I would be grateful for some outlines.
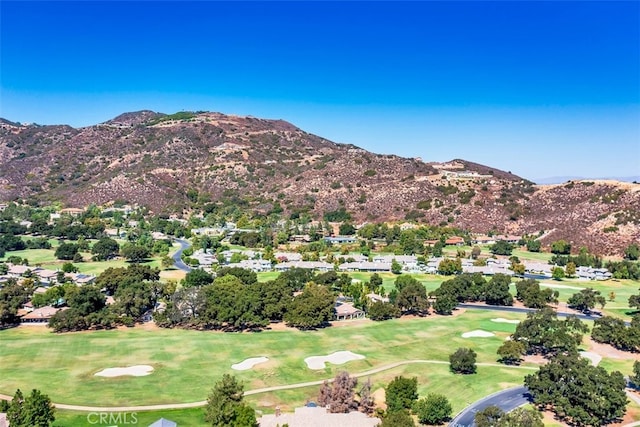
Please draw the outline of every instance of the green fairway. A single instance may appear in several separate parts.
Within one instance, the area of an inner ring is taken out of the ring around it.
[[[17,388],[40,388],[58,402],[89,405],[130,405],[186,402],[203,400],[213,383],[225,373],[234,373],[247,384],[247,389],[325,379],[333,376],[343,368],[355,374],[395,362],[413,359],[448,361],[448,355],[458,347],[467,346],[478,352],[478,361],[494,363],[496,349],[515,326],[491,322],[496,313],[473,310],[456,317],[433,316],[425,319],[400,319],[380,323],[368,322],[353,323],[347,326],[308,332],[290,330],[255,333],[227,333],[180,330],[147,330],[140,328],[110,331],[95,331],[57,335],[42,327],[22,327],[0,332],[0,339],[3,344],[0,348],[0,392],[11,393]],[[349,350],[366,356],[365,360],[352,361],[342,366],[329,365],[325,370],[314,371],[307,368],[303,359],[313,355],[324,355],[341,350]],[[105,368],[149,363],[156,369],[151,375],[143,377],[100,378],[92,374]],[[269,357],[271,361],[253,370],[233,372],[229,366],[248,358],[263,355]],[[464,339],[460,334],[481,328],[496,332],[496,337]],[[52,384],[66,384],[58,388]],[[499,378],[490,381],[502,382]]]

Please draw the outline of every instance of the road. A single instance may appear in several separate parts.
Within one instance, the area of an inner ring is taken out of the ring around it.
[[[191,246],[189,242],[185,240],[176,238],[175,241],[179,243],[181,247],[172,257],[175,267],[181,270],[188,272],[192,270],[192,268],[188,266],[181,260],[181,256],[183,251]]]
[[[461,308],[476,309],[499,311],[503,312],[520,313],[527,313],[539,311],[537,309],[527,308],[522,307],[500,306],[489,305],[481,304],[474,304],[464,303],[457,306]],[[602,316],[595,314],[595,313],[591,315],[562,312],[558,311],[557,313],[558,317],[567,317],[572,315],[582,320],[588,320],[592,321],[597,319]]]
[[[489,406],[494,405],[500,407],[504,412],[508,412],[530,402],[530,396],[526,387],[522,386],[518,386],[495,393],[479,400],[466,408],[455,417],[449,424],[450,427],[471,427],[475,426],[474,418],[476,413],[484,409]]]

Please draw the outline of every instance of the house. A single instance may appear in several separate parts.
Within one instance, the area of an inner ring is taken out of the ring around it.
[[[274,269],[279,272],[286,271],[294,268],[298,268],[316,270],[325,272],[334,270],[334,265],[330,263],[318,261],[288,261],[275,265]]]
[[[67,208],[60,210],[60,214],[65,215],[63,214],[67,214],[76,217],[84,213],[84,209],[76,208]]]
[[[386,297],[382,296],[378,294],[372,293],[365,295],[367,298],[373,302],[389,302],[389,299]]]
[[[451,236],[445,240],[445,245],[450,245],[461,246],[465,243],[463,238],[458,236]]]
[[[282,413],[278,410],[275,414],[263,415],[258,421],[260,427],[273,427],[287,425],[294,427],[333,427],[338,426],[361,427],[373,427],[378,425],[382,422],[379,418],[369,417],[365,414],[361,412],[339,413],[331,413],[327,412],[326,408],[311,405],[299,408],[296,408],[294,413]]]
[[[340,271],[355,271],[378,272],[387,272],[391,271],[391,262],[376,262],[363,261],[359,262],[347,262],[337,266]]]
[[[90,284],[94,282],[96,278],[96,276],[78,273],[71,273],[70,276],[73,282],[78,285],[80,286],[82,285],[86,285]]]
[[[271,261],[267,260],[242,260],[236,263],[231,263],[226,266],[231,267],[237,267],[249,270],[256,272],[261,272],[272,271],[272,266]]]
[[[336,320],[342,320],[357,319],[364,318],[365,312],[355,307],[351,302],[343,301],[337,301],[334,308],[335,312]]]
[[[171,421],[164,418],[160,418],[160,419],[149,425],[149,427],[177,427],[177,423]]]
[[[38,270],[38,267],[33,267],[21,265],[16,265],[10,264],[8,268],[7,275],[10,277],[18,278],[23,276],[28,271],[34,272]]]
[[[45,306],[36,309],[21,317],[21,323],[48,323],[51,318],[59,311],[66,309],[68,307],[62,308],[57,308],[50,306]]]
[[[299,253],[295,252],[275,252],[274,254],[274,258],[278,260],[279,262],[292,261],[301,261],[303,256]]]
[[[326,236],[328,237],[324,237],[324,239],[327,243],[336,244],[345,244],[356,243],[358,239],[354,236],[334,236],[336,237]]]
[[[485,245],[493,244],[497,243],[495,237],[492,237],[484,235],[477,235],[479,236],[475,236],[472,240],[472,243],[476,245]]]

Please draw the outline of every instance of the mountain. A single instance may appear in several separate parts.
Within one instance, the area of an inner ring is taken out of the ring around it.
[[[559,176],[555,177],[551,177],[535,179],[534,182],[541,185],[548,184],[558,184],[565,183],[569,181],[590,180],[606,180],[626,182],[640,182],[640,176],[613,177],[586,178],[582,177],[574,176]]]
[[[209,112],[181,112],[169,115],[150,111],[126,113],[104,123],[86,127],[24,125],[0,119],[0,200],[28,199],[46,202],[60,201],[67,206],[82,206],[120,200],[147,206],[157,213],[181,212],[198,200],[200,204],[226,202],[262,214],[283,211],[287,213],[308,212],[319,219],[323,213],[344,207],[352,214],[355,222],[410,219],[428,223],[457,225],[479,232],[493,231],[516,234],[545,232],[544,244],[562,238],[604,253],[619,254],[630,242],[640,240],[640,184],[592,181],[570,182],[562,185],[540,186],[507,172],[460,159],[444,163],[424,162],[419,159],[375,154],[353,145],[339,144],[308,133],[285,121],[235,116]]]

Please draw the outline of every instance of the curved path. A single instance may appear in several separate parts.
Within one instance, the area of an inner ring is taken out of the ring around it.
[[[474,419],[477,412],[482,410],[489,406],[493,405],[497,406],[505,412],[508,412],[530,402],[531,397],[526,386],[519,386],[503,390],[485,397],[473,403],[458,414],[449,424],[450,427],[472,427],[476,425]]]
[[[192,268],[188,266],[182,261],[181,256],[183,251],[191,246],[191,245],[187,240],[181,239],[176,238],[175,241],[180,244],[180,248],[177,252],[172,255],[172,258],[174,262],[175,267],[181,270],[188,272],[192,270]]]
[[[481,304],[467,303],[462,303],[457,306],[460,308],[481,309],[486,310],[498,311],[516,313],[525,313],[523,314],[540,311],[538,309],[521,307],[505,306],[501,306]],[[556,311],[558,317],[565,317],[574,316],[582,320],[595,320],[600,318],[602,316],[595,314],[589,315],[581,313],[577,313]]]
[[[193,408],[206,406],[207,401],[199,401],[195,402],[170,404],[133,406],[105,407],[73,405],[58,403],[52,403],[55,407],[61,409],[85,412],[122,412],[145,411]],[[408,360],[389,364],[353,375],[356,378],[364,377],[405,365],[412,364],[439,364],[448,365],[450,362],[435,360]],[[327,381],[331,381],[334,379],[327,379],[293,384],[268,387],[245,391],[244,395],[251,395],[275,391],[301,388],[320,385]],[[538,370],[533,367],[511,366],[506,366],[502,364],[494,363],[477,363],[476,366],[488,366],[504,368],[531,370]],[[0,399],[5,400],[11,400],[13,396],[4,395],[0,394]]]

